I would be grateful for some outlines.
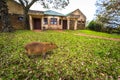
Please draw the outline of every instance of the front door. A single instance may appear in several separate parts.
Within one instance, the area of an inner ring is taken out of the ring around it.
[[[67,29],[67,20],[63,20],[63,29]]]
[[[70,30],[74,30],[75,22],[74,20],[70,20]]]
[[[34,29],[41,29],[41,19],[38,18],[34,18],[33,21]]]

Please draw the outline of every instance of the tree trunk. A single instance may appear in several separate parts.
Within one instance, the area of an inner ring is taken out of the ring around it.
[[[29,29],[28,30],[30,29],[29,25],[29,21],[28,10],[26,9],[24,9],[24,25],[25,29]]]
[[[4,0],[0,0],[0,11],[2,23],[3,25],[2,26],[2,30],[0,31],[5,32],[13,32],[14,30],[14,29],[11,24],[9,15],[8,11],[8,7],[6,1]]]

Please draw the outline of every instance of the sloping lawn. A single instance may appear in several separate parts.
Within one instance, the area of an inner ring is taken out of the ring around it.
[[[92,38],[79,36],[74,35],[74,33],[78,33],[82,31],[66,31],[64,32],[50,31],[36,32],[24,30],[20,30],[13,33],[0,33],[0,80],[50,80],[106,80],[104,79],[113,80],[111,79],[117,80],[118,76],[120,76],[120,42],[118,41],[114,41],[99,39]],[[28,43],[33,41],[44,42],[51,42],[55,43],[58,47],[58,48],[50,52],[48,52],[47,58],[44,60],[41,56],[39,57],[30,59],[27,56],[24,52],[24,45]]]

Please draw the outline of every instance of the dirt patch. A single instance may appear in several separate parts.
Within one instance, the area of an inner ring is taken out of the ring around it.
[[[41,32],[43,30],[32,30],[35,32]]]
[[[84,36],[94,38],[102,39],[115,41],[120,41],[120,39],[116,38],[108,38],[100,36],[97,36],[84,34],[78,33],[80,34],[74,34],[80,36]]]
[[[65,30],[50,30],[53,31],[60,32],[65,33],[67,33],[63,31]],[[32,30],[35,32],[42,32],[44,30]],[[45,31],[47,31],[46,29]]]
[[[87,34],[80,33],[78,34],[74,34],[80,36],[84,36],[94,38],[102,39],[115,41],[120,41],[120,39],[116,38],[108,38],[100,36],[89,35]],[[52,30],[54,31],[63,33],[67,33],[63,30]],[[41,32],[43,30],[32,30],[35,32]]]
[[[53,30],[55,31],[63,33],[67,33],[63,30]]]

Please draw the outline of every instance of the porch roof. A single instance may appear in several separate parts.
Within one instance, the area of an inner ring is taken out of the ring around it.
[[[46,10],[48,11],[44,11],[45,16],[46,15],[59,16],[66,16],[64,14],[56,12],[51,10]]]
[[[44,15],[57,16],[66,16],[64,14],[56,12],[51,10],[43,11],[31,10],[29,10],[29,14],[34,14],[38,15],[36,14],[41,15],[41,14]]]
[[[44,14],[44,12],[42,11],[33,10],[29,10],[29,14]]]

